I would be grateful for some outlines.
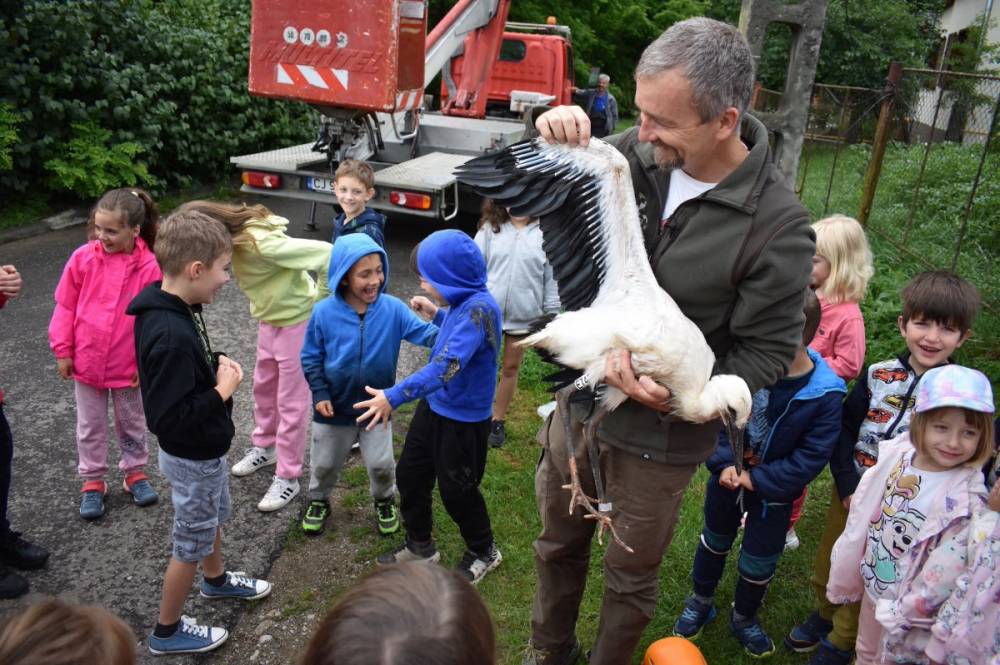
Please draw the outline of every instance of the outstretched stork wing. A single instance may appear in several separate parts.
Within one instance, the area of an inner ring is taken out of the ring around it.
[[[601,234],[600,191],[599,174],[582,167],[571,150],[557,149],[539,138],[519,142],[499,152],[486,155],[471,160],[456,170],[457,180],[470,186],[478,193],[508,207],[512,215],[539,217],[543,236],[543,247],[556,279],[562,307],[567,310],[583,309],[593,302],[606,277],[605,249]]]

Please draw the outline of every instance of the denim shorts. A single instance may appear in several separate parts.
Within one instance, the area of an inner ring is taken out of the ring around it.
[[[229,518],[231,510],[228,463],[226,457],[204,460],[193,460],[174,456],[160,449],[159,454],[159,468],[171,485],[171,496],[175,514],[172,537],[174,558],[185,563],[195,563],[212,554],[217,528]]]

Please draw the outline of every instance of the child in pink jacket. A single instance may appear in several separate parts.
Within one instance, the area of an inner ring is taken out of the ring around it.
[[[921,640],[917,631],[928,632],[938,608],[952,588],[948,581],[955,579],[965,563],[959,552],[965,551],[972,516],[981,510],[986,494],[981,467],[992,451],[993,396],[989,381],[981,372],[956,365],[948,365],[928,370],[920,381],[909,431],[881,445],[877,464],[864,474],[854,494],[845,529],[833,548],[827,594],[829,601],[840,604],[861,601],[856,648],[856,665],[870,665],[882,662],[928,663],[927,657],[884,649],[886,638],[897,641],[907,632],[906,640],[926,643],[926,634]],[[914,584],[921,580],[934,583],[936,600],[913,593]]]
[[[112,399],[121,455],[119,467],[125,475],[124,488],[138,506],[148,506],[159,499],[143,470],[148,459],[146,425],[139,388],[132,317],[125,314],[126,305],[147,285],[162,278],[153,250],[158,219],[157,207],[149,195],[140,189],[121,188],[107,192],[96,204],[90,216],[90,241],[72,253],[55,292],[56,306],[49,325],[49,339],[62,379],[74,379],[77,414],[78,471],[83,480],[80,514],[85,519],[96,519],[104,515],[108,447],[107,415],[109,391]]]

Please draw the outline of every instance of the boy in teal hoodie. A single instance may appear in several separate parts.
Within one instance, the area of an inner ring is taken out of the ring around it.
[[[328,273],[332,294],[314,306],[301,352],[302,367],[311,390],[314,408],[309,503],[302,524],[304,533],[315,535],[322,532],[330,510],[328,499],[353,444],[359,441],[362,457],[368,471],[378,530],[384,536],[399,529],[399,517],[394,503],[395,475],[391,426],[366,430],[355,422],[361,413],[352,405],[366,397],[365,386],[385,388],[394,384],[401,340],[429,347],[437,339],[438,327],[420,319],[401,301],[385,292],[388,275],[387,255],[368,235],[359,233],[343,236],[333,247]]]

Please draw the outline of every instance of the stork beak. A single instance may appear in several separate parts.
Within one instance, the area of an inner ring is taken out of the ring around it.
[[[733,408],[727,406],[727,413],[722,418],[728,439],[729,439],[734,459],[734,464],[737,474],[742,473],[743,469],[744,428],[736,426],[737,418],[737,414]]]

